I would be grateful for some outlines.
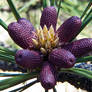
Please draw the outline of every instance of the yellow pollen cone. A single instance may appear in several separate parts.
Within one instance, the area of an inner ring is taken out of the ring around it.
[[[54,39],[55,34],[53,26],[51,24],[51,26],[49,30],[50,34],[52,39]]]
[[[43,54],[47,54],[47,51],[43,48],[41,46],[40,50]]]
[[[59,43],[59,39],[57,37],[57,39],[53,41],[52,46],[52,47],[56,47]]]
[[[38,38],[38,40],[32,39],[34,44],[36,47],[41,47],[39,48],[42,53],[45,54],[46,54],[52,51],[52,49],[56,47],[57,45],[58,47],[59,40],[58,36],[54,31],[54,29],[52,25],[48,31],[48,28],[46,26],[45,24],[42,30],[41,26],[39,30],[38,28],[36,34]]]
[[[43,30],[44,36],[47,37],[48,35],[48,30],[46,26],[47,25],[44,25]]]
[[[39,43],[38,42],[37,40],[33,39],[32,40],[34,45],[37,47]]]

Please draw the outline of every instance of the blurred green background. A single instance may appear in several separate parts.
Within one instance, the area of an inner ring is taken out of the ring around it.
[[[43,9],[42,7],[43,3],[42,0],[13,0],[14,3],[17,9],[21,16],[22,17],[26,18],[32,22],[32,23],[35,27],[35,28],[39,27],[40,23],[40,19],[42,10]],[[67,19],[71,16],[77,16],[79,17],[83,14],[82,13],[86,7],[88,3],[89,0],[62,0],[61,7],[59,15],[58,20],[57,28]],[[16,20],[14,16],[11,11],[11,10],[8,5],[7,0],[0,0],[0,17],[7,25],[12,22],[15,22]],[[13,47],[14,48],[19,48],[16,44],[15,46],[15,42],[14,44],[13,42],[6,31],[0,26],[0,42],[2,42],[8,46],[8,45]],[[92,37],[92,25],[91,27],[92,22],[80,33],[81,34],[77,36],[77,39]],[[58,7],[59,3],[60,0],[57,0],[56,3],[57,6],[55,7]]]

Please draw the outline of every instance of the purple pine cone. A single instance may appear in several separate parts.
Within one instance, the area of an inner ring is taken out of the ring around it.
[[[43,29],[44,25],[46,25],[48,29],[49,29],[51,25],[52,25],[55,31],[56,31],[57,18],[57,14],[56,9],[52,6],[50,7],[48,7],[43,10],[42,15],[40,20],[40,24]]]
[[[35,28],[33,26],[31,22],[30,24],[30,21],[24,18],[20,18],[18,21],[18,23],[23,25],[25,28],[25,30],[29,30],[31,32],[32,31],[36,32]]]
[[[47,62],[45,62],[42,67],[42,69],[40,73],[40,80],[41,84],[45,89],[49,89],[53,88],[56,84],[56,71],[54,66]]]
[[[29,47],[32,48],[33,48],[32,38],[33,38],[37,39],[36,38],[35,30],[32,24],[27,20],[23,18],[22,18],[17,21],[19,22],[14,22],[10,24],[9,24],[8,28],[8,32],[9,34],[16,44],[17,44],[21,47],[25,49]]]
[[[85,54],[91,51],[92,51],[92,38],[83,38],[85,39],[78,40],[68,44],[64,46],[61,47],[65,49],[68,50],[76,56],[74,57],[80,57]]]
[[[66,50],[62,49],[55,49],[50,53],[49,57],[49,61],[53,64],[60,68],[70,68],[74,66],[76,60],[74,55],[70,52]]]
[[[59,39],[61,43],[63,42],[67,42],[71,41],[75,36],[76,38],[76,36],[78,33],[80,29],[81,25],[82,24],[81,19],[76,16],[73,16],[71,17],[67,20],[59,27],[57,31],[58,33]]]
[[[27,69],[27,68],[32,69],[34,69],[41,66],[42,62],[42,60],[38,52],[31,50],[32,51],[28,50],[19,50],[16,52],[15,59],[16,63],[20,66]]]

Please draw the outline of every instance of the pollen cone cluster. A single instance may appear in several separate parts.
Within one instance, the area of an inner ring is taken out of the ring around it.
[[[57,18],[57,14],[56,9],[52,6],[50,7],[48,7],[43,10],[42,15],[40,21],[40,28],[36,30],[33,26],[28,20],[24,18],[20,18],[17,22],[12,22],[14,23],[9,24],[8,28],[8,32],[9,34],[16,44],[17,44],[24,49],[23,50],[19,50],[16,52],[15,59],[16,63],[20,66],[27,69],[33,70],[39,68],[40,72],[39,80],[44,88],[46,89],[50,89],[54,87],[56,85],[58,70],[56,69],[65,68],[69,68],[73,67],[76,62],[76,58],[79,57],[83,56],[82,55],[87,53],[92,50],[92,38],[87,38],[79,40],[72,42],[70,42],[72,39],[76,37],[80,30],[82,22],[81,23],[81,19],[76,16],[73,16],[68,19],[57,29],[56,30]]]

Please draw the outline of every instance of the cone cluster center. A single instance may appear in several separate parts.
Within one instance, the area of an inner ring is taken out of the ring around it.
[[[43,30],[40,26],[40,28],[36,30],[37,39],[32,39],[34,45],[37,49],[41,49],[39,50],[44,54],[46,54],[52,51],[53,48],[57,47],[59,43],[59,39],[57,34],[56,34],[52,25],[49,29],[48,31],[48,27],[47,29],[46,24],[43,28]]]

